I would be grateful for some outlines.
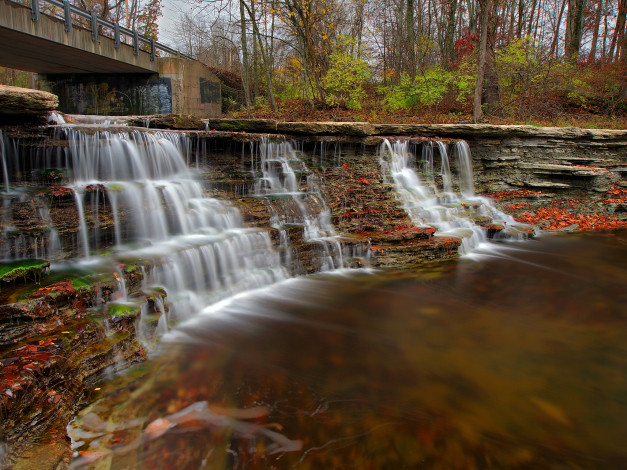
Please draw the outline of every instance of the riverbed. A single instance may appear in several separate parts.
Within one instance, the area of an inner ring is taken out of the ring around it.
[[[627,232],[586,234],[546,234],[526,242],[487,245],[454,262],[420,267],[410,272],[394,273],[368,270],[346,271],[295,278],[210,306],[166,335],[153,359],[116,377],[93,392],[94,400],[68,427],[75,446],[74,468],[251,469],[272,468],[335,469],[612,468],[627,466],[627,342]]]

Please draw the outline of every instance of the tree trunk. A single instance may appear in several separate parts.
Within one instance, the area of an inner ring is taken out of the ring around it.
[[[396,69],[399,73],[399,77],[404,70],[403,57],[402,51],[403,47],[403,39],[402,28],[398,27],[396,30],[395,47],[395,55]],[[404,12],[403,3],[402,1],[400,6],[399,4],[397,16],[398,26],[403,25],[404,21]]]
[[[518,0],[518,18],[516,36],[519,40],[522,36],[522,34],[525,17],[524,13],[525,1],[523,0]]]
[[[455,35],[456,12],[457,8],[457,0],[450,0],[448,16],[446,29],[445,44],[445,55],[444,59],[449,65],[454,61],[455,57],[454,41]]]
[[[568,7],[566,31],[565,42],[565,51],[566,59],[572,61],[576,61],[580,50],[584,26],[584,12],[586,4],[586,0],[568,0]]]
[[[487,54],[487,42],[489,15],[492,4],[492,0],[479,0],[479,4],[481,12],[480,21],[480,34],[479,55],[477,71],[477,79],[474,93],[473,112],[473,122],[477,123],[483,118],[482,107],[482,97],[484,77]]]
[[[469,34],[477,34],[476,8],[477,6],[474,0],[467,0],[468,15],[468,19],[469,23],[468,26],[468,30]]]
[[[410,76],[414,76],[416,72],[416,53],[415,46],[416,42],[415,39],[414,4],[414,0],[407,0],[406,13],[407,46],[408,56],[408,62],[407,66]]]
[[[619,16],[621,20],[620,30],[617,24],[618,36],[618,42],[620,54],[620,61],[622,73],[621,80],[621,85],[619,97],[621,101],[627,102],[627,23],[627,0],[621,0],[619,7]]]
[[[601,18],[601,14],[603,9],[603,0],[599,0],[597,4],[597,8],[593,30],[593,36],[591,44],[591,47],[588,59],[589,63],[595,62],[596,58],[597,45],[599,34]]]
[[[253,40],[253,61],[252,65],[253,71],[252,75],[253,95],[253,101],[260,95],[259,88],[259,53],[257,41]],[[256,21],[255,0],[250,0],[250,6],[252,18]]]
[[[538,0],[533,0],[531,12],[529,16],[528,22],[527,33],[526,31],[527,36],[531,36],[531,32],[533,29],[534,20],[536,13],[537,6]]]
[[[261,43],[261,38],[256,19],[248,5],[245,4],[243,0],[240,0],[240,6],[246,9],[253,27],[253,39],[257,39],[259,42],[259,49],[261,53],[263,65],[265,71],[267,86],[268,99],[273,110],[276,112],[277,108],[273,93],[272,82],[272,72],[263,43]]]
[[[241,36],[242,50],[243,70],[242,77],[246,107],[250,109],[251,102],[250,97],[249,74],[249,65],[247,43],[245,9],[244,0],[240,0],[240,20],[241,28],[240,32]]]
[[[557,55],[558,51],[559,32],[562,19],[565,8],[566,2],[569,0],[563,0],[558,17],[555,27],[553,39],[551,45],[550,53],[550,57],[554,57]]]
[[[621,52],[621,46],[625,40],[625,31],[627,11],[627,0],[620,0],[619,5],[619,9],[615,29],[610,48],[609,57],[610,61],[618,62]]]

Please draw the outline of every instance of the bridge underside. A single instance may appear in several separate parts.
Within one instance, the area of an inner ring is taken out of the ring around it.
[[[4,28],[0,28],[0,44],[4,44],[2,52],[2,65],[10,68],[46,74],[77,73],[147,73],[146,69],[71,47]]]
[[[98,41],[93,41],[91,32],[77,27],[70,33],[65,31],[63,22],[57,19],[41,15],[39,21],[33,21],[30,9],[4,1],[0,1],[0,42],[2,48],[0,65],[12,68],[45,74],[82,73],[158,73],[157,62],[150,62],[150,55],[142,51],[138,56],[134,55],[133,47],[123,44],[116,50],[114,40],[100,36]]]

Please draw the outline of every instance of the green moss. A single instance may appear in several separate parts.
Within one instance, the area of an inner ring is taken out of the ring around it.
[[[31,277],[36,282],[40,281],[45,271],[50,267],[50,263],[48,261],[40,259],[30,259],[26,260],[19,260],[8,263],[4,263],[0,265],[0,281],[5,282],[11,282],[18,278],[23,278],[25,282],[27,277]]]
[[[15,238],[20,236],[21,234],[22,236],[22,232],[18,230],[7,230],[3,232],[4,237],[9,238]]]
[[[40,227],[36,228],[31,228],[28,233],[32,236],[36,237],[38,236],[42,236],[50,232],[50,227]]]
[[[116,192],[120,192],[123,191],[124,187],[122,184],[116,183],[112,183],[107,185],[108,190]]]
[[[236,131],[242,131],[246,130],[247,126],[247,122],[243,121],[234,121],[226,122],[228,121],[223,121],[219,123],[218,127],[225,130]]]
[[[40,176],[49,180],[54,181],[58,181],[63,179],[68,176],[68,170],[61,168],[48,168],[39,171]]]
[[[111,303],[106,306],[108,314],[112,316],[135,317],[139,315],[141,310],[141,306],[137,304],[127,304],[115,303]]]
[[[77,276],[73,276],[75,277],[71,277],[67,278],[70,282],[76,289],[83,288],[87,288],[91,287],[91,283],[90,283],[86,280],[84,278]]]
[[[139,266],[135,265],[126,265],[124,268],[124,272],[128,273],[132,273],[137,271],[139,268]]]
[[[268,194],[270,195],[266,195],[260,196],[268,200],[288,200],[292,198],[293,198],[293,196],[289,194]]]

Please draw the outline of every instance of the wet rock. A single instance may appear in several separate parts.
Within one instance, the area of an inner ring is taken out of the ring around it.
[[[26,468],[42,447],[47,450],[47,454],[36,461],[39,468],[54,468],[62,459],[67,465],[71,452],[65,429],[68,421],[105,372],[120,370],[145,359],[145,351],[137,341],[135,328],[136,320],[131,313],[127,315],[98,308],[101,302],[109,300],[117,287],[117,280],[112,278],[107,282],[101,280],[86,287],[76,288],[68,281],[60,281],[42,286],[33,294],[17,302],[0,306],[0,355],[2,363],[0,370],[0,434],[8,441],[12,468]],[[125,273],[129,286],[136,285],[130,273]],[[53,449],[60,457],[54,460],[49,454]],[[139,306],[126,309],[138,315]]]
[[[26,279],[39,283],[50,266],[50,262],[46,260],[34,259],[32,260],[19,260],[0,264],[0,287],[4,287],[3,283],[9,283],[21,278],[26,282]]]
[[[456,238],[433,237],[426,240],[420,240],[410,243],[398,245],[394,244],[375,247],[370,262],[375,267],[395,270],[400,269],[406,269],[423,263],[443,261],[454,259],[458,257],[458,251],[461,241]]]
[[[252,119],[248,120],[244,119],[208,119],[206,122],[209,130],[254,133],[277,133],[277,121],[268,119]]]
[[[613,140],[627,140],[627,130],[609,130],[587,129],[568,127],[538,127],[526,125],[502,125],[480,124],[375,124],[375,133],[379,135],[418,135],[430,137],[481,138],[491,138],[498,137],[510,139],[514,137],[523,138],[539,138]]]
[[[529,188],[552,189],[567,189],[571,188],[571,185],[564,183],[559,183],[547,181],[525,181],[520,185]]]
[[[362,136],[369,136],[375,133],[375,128],[371,123],[365,122],[277,122],[277,132],[286,134],[325,135]]]
[[[495,238],[496,235],[501,232],[505,229],[505,226],[501,224],[495,224],[489,223],[482,226],[487,230],[487,237],[490,238]]]
[[[151,128],[162,129],[185,130],[205,130],[206,124],[198,117],[189,115],[167,114],[160,115],[140,116],[133,116],[127,120],[127,124],[131,126]]]

